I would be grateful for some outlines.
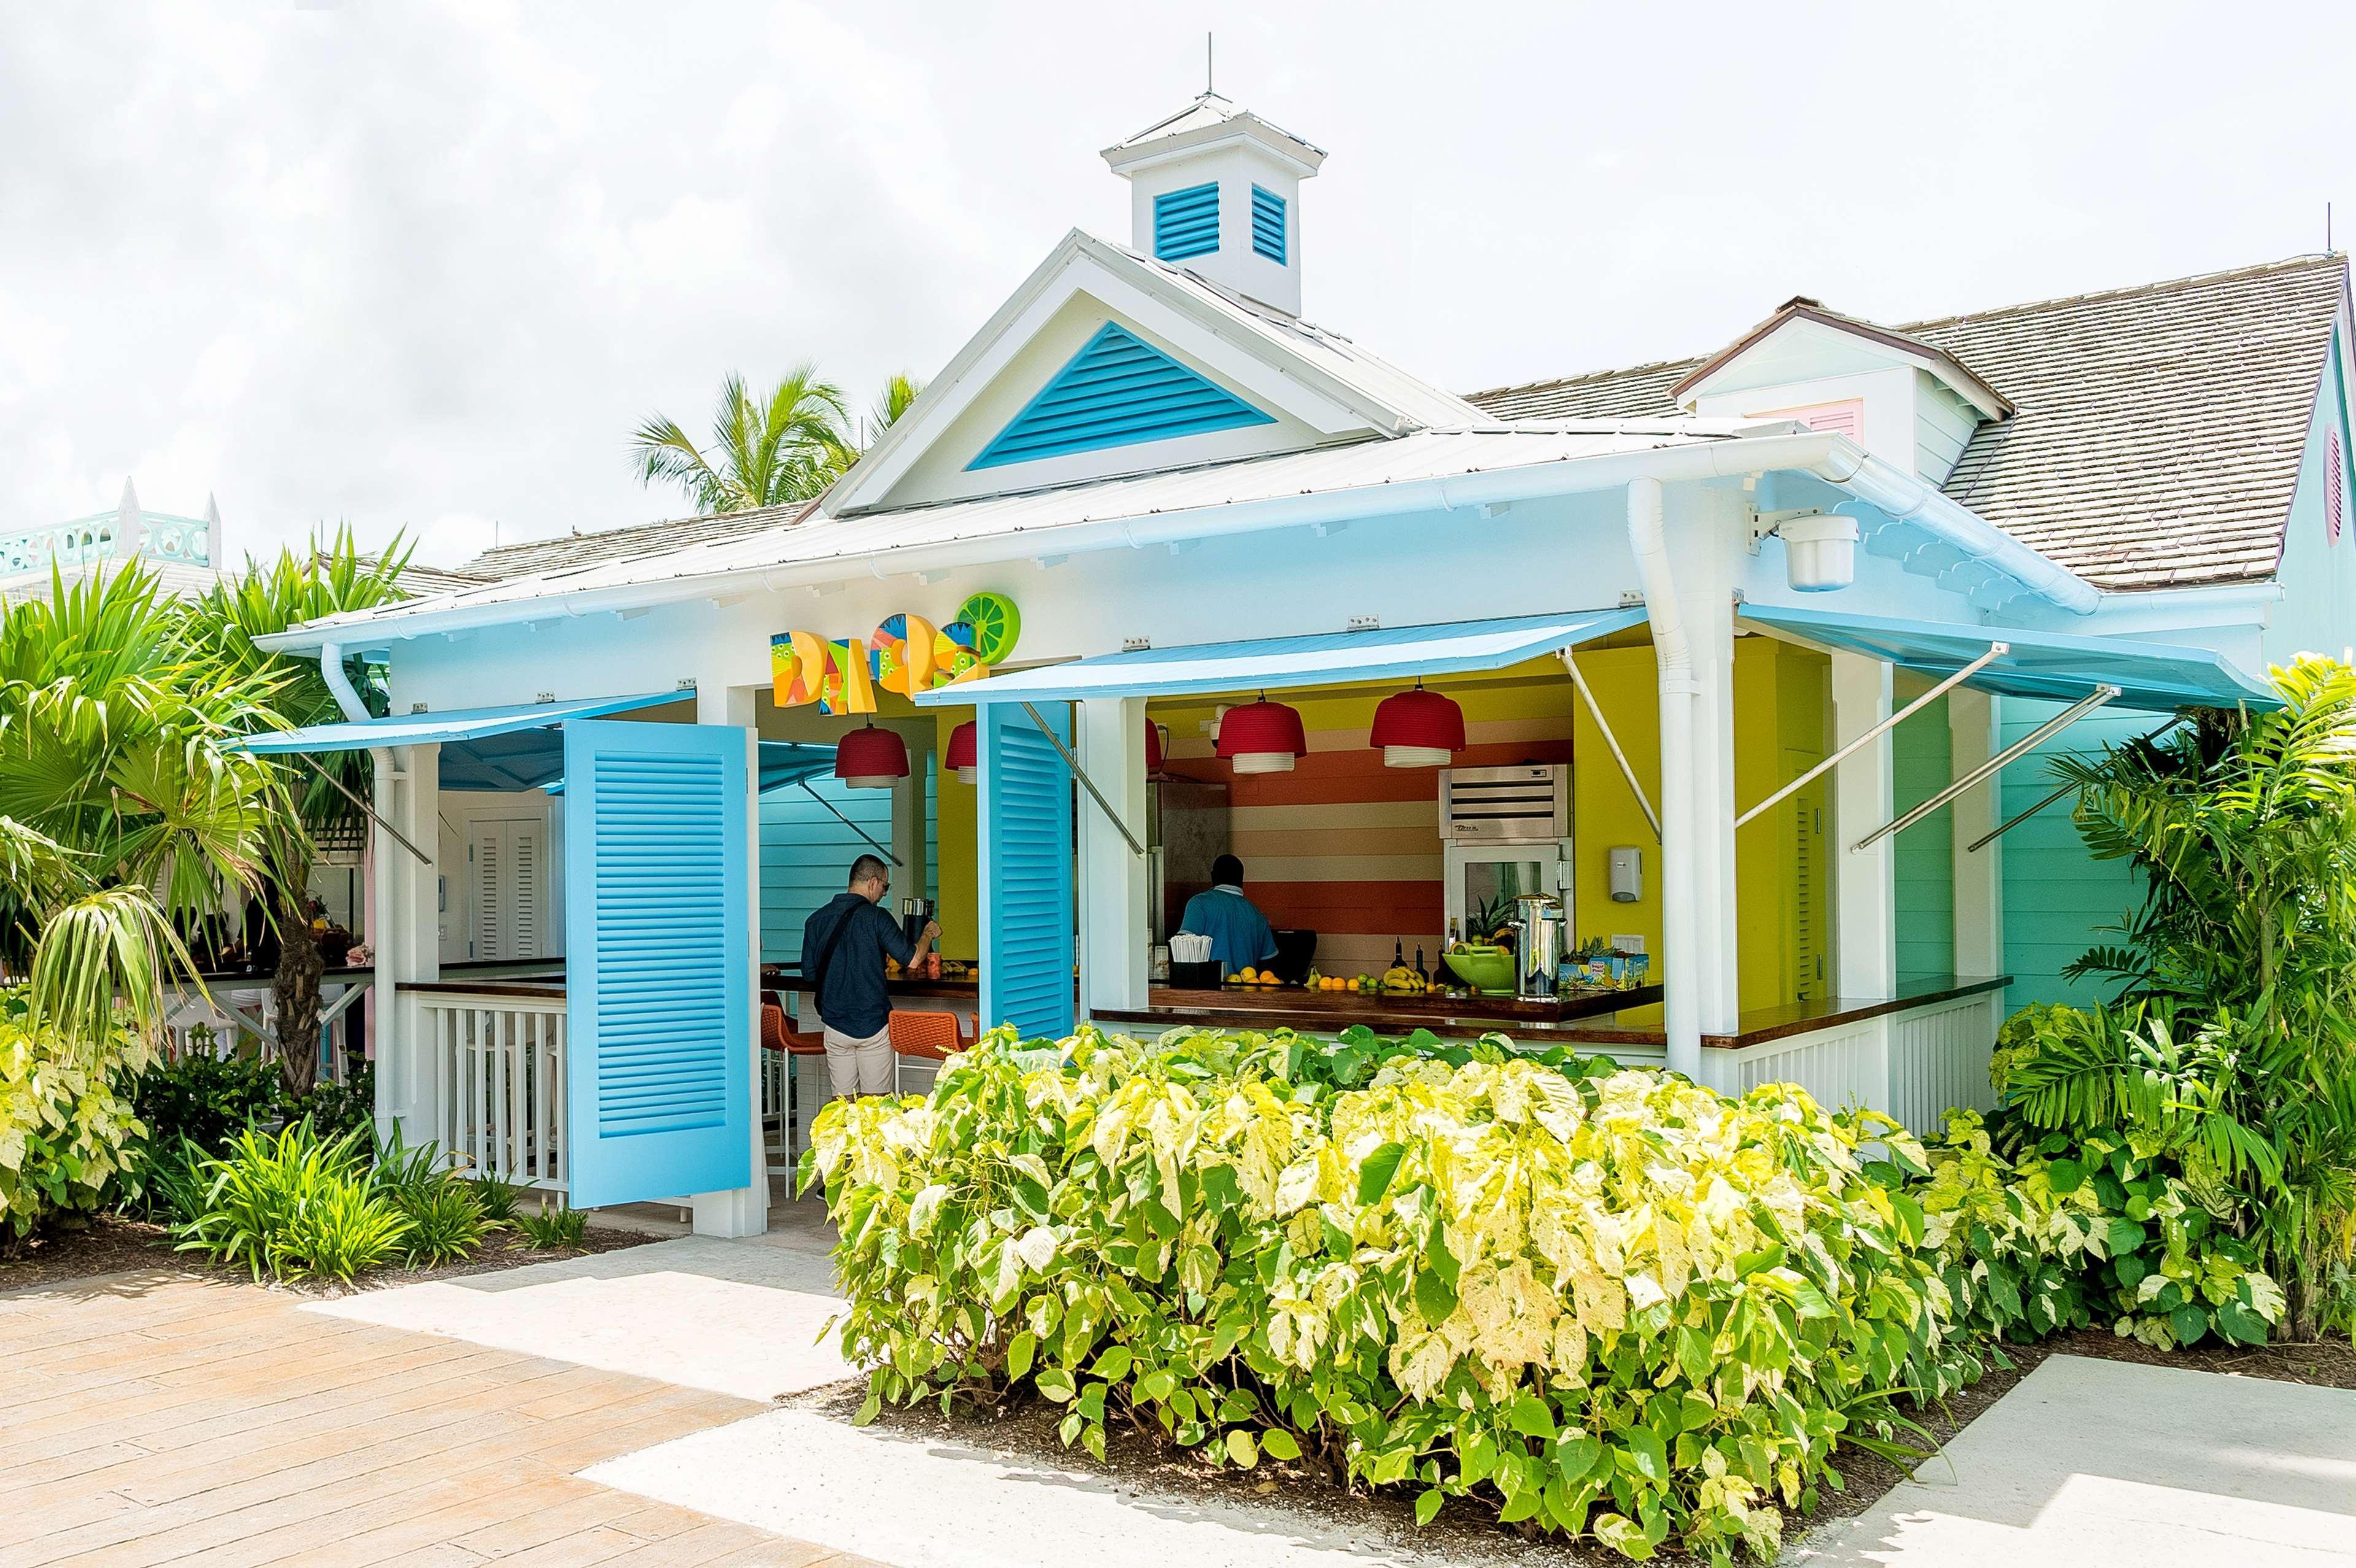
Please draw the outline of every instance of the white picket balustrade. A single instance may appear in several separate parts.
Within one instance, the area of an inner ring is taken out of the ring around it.
[[[509,996],[444,993],[420,999],[420,1014],[441,1122],[437,1141],[461,1174],[489,1176],[518,1185],[563,1192],[568,1187],[566,1161],[567,1066],[565,1010],[562,1001],[534,1002]]]

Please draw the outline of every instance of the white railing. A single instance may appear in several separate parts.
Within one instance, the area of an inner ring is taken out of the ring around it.
[[[1766,1082],[1794,1082],[1827,1108],[1869,1107],[1886,1112],[1920,1136],[1937,1134],[1950,1108],[1987,1109],[1994,1102],[1987,1075],[1996,1036],[2003,1016],[2003,992],[1990,991],[1901,1009],[1751,1046],[1706,1050],[1705,1079],[1725,1092],[1740,1094]]]
[[[566,1124],[568,1090],[565,1005],[560,998],[541,1001],[491,994],[438,993],[418,999],[422,1036],[440,1115],[437,1143],[461,1174],[495,1176],[516,1185],[562,1191],[568,1188]]]

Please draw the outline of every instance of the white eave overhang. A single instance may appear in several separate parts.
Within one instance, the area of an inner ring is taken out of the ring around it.
[[[1639,477],[1674,483],[1737,478],[1787,469],[1812,474],[1879,514],[1877,523],[1914,528],[1954,553],[2071,614],[2090,614],[2102,597],[2096,588],[1917,478],[1873,456],[1844,435],[1796,431],[1783,422],[1764,427],[1789,433],[1695,439],[1394,479],[1371,471],[1363,482],[1294,492],[1188,502],[1187,475],[1153,476],[1025,498],[998,498],[831,521],[655,557],[327,618],[256,639],[270,651],[315,653],[327,642],[358,653],[420,637],[645,608],[750,592],[823,585],[866,574],[879,578],[1115,549],[1140,549],[1286,528],[1519,502],[1618,489]],[[1348,448],[1380,459],[1414,442],[1463,435],[1537,442],[1539,435],[1500,427],[1483,433],[1432,432]],[[958,536],[926,539],[950,513],[1019,505],[1015,519]],[[659,575],[659,563],[701,553],[714,556],[708,570],[685,560]],[[1253,470],[1313,456],[1295,454],[1232,466]]]

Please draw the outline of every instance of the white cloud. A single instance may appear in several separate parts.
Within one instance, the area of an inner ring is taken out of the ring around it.
[[[1168,14],[1069,1],[1052,5],[477,5],[18,7],[0,56],[0,529],[111,506],[131,470],[150,506],[193,512],[217,489],[238,550],[349,518],[373,543],[405,527],[441,562],[508,539],[644,521],[679,509],[628,476],[627,431],[657,408],[699,426],[724,371],[763,379],[811,358],[862,402],[893,371],[933,371],[1070,226],[1123,238],[1126,198],[1095,154],[1198,90],[1203,28],[1218,31],[1221,88],[1333,152],[1301,213],[1311,312],[1444,384],[1463,389],[1710,349],[1795,291],[1890,320],[2268,259],[2319,244],[2322,204],[2347,170],[2334,70],[2356,38],[2343,12],[2308,14],[2294,48],[2278,29],[2219,27],[2203,7],[1584,6],[1211,4]]]

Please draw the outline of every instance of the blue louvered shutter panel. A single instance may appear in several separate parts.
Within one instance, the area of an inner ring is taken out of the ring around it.
[[[1175,261],[1216,251],[1219,243],[1218,186],[1214,182],[1163,194],[1154,198],[1155,258],[1164,261]]]
[[[1019,703],[991,703],[978,708],[979,783],[981,997],[984,1026],[1012,1021],[1027,1037],[1059,1037],[1071,1032],[1075,1018],[1074,821],[1072,776],[1055,746]],[[1072,728],[1067,703],[1039,704],[1040,714],[1068,746]]]
[[[1090,450],[1270,423],[1273,418],[1135,336],[1117,322],[1107,322],[967,467],[972,470]]]
[[[746,731],[734,726],[578,721],[566,725],[567,1159],[571,1205],[584,1208],[750,1186],[753,1037]]]
[[[1287,252],[1286,220],[1286,203],[1283,198],[1255,184],[1251,188],[1253,247],[1257,253],[1280,264],[1285,263]]]

